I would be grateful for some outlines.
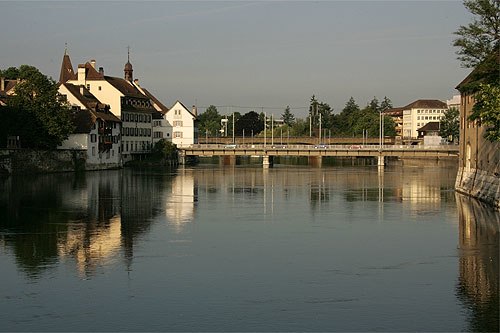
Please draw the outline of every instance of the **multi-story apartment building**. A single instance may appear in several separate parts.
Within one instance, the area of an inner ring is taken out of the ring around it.
[[[403,112],[402,135],[404,139],[416,139],[418,136],[418,129],[421,128],[430,122],[439,122],[447,110],[447,104],[438,100],[426,100],[422,99],[411,103],[402,108]]]

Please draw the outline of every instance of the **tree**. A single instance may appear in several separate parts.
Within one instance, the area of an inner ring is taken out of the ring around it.
[[[199,126],[199,132],[203,135],[215,135],[219,130],[221,126],[220,122],[222,118],[217,109],[214,105],[210,105],[205,111],[198,116]]]
[[[475,103],[473,107],[472,113],[469,117],[469,120],[475,121],[473,120],[479,121],[483,126],[487,126],[486,132],[484,137],[492,142],[500,142],[500,85],[481,84],[479,90],[475,96]]]
[[[466,26],[462,26],[454,33],[459,37],[454,40],[453,45],[459,48],[456,52],[463,67],[470,68],[476,67],[480,63],[486,59],[490,54],[499,52],[500,26],[500,2],[497,0],[464,0],[464,6],[475,16],[472,22]]]
[[[293,114],[291,113],[290,108],[291,107],[287,106],[283,114],[282,113],[282,118],[284,122],[287,126],[292,126],[295,121],[295,118]]]
[[[459,111],[456,107],[452,107],[445,112],[443,117],[440,121],[439,135],[444,138],[447,138],[449,142],[452,142],[459,137]]]
[[[382,102],[380,104],[380,108],[379,108],[381,112],[388,110],[393,108],[392,101],[388,98],[385,95],[384,98]]]
[[[10,109],[17,110],[23,117],[14,127],[9,129],[11,134],[21,136],[21,143],[23,147],[47,149],[54,149],[66,139],[73,130],[72,113],[69,107],[62,100],[58,92],[58,86],[56,82],[46,76],[33,66],[23,65],[19,69],[19,76],[20,82],[15,87],[15,93],[12,97],[8,99],[8,105]],[[29,131],[24,127],[26,124],[30,124]]]
[[[177,146],[171,142],[166,140],[167,139],[161,139],[155,144],[152,150],[152,153],[153,157],[157,158],[157,159],[174,161],[177,160]]]
[[[4,77],[6,79],[11,79],[11,80],[19,78],[19,70],[15,67],[10,67],[3,71],[0,71],[0,77]]]
[[[235,135],[242,136],[244,130],[246,136],[250,136],[252,132],[255,135],[261,132],[264,128],[264,124],[259,118],[259,114],[254,111],[250,111],[239,118],[235,123]]]
[[[378,99],[376,97],[372,97],[374,98],[369,102],[368,107],[371,110],[378,113],[380,108]]]
[[[360,110],[358,105],[355,101],[355,99],[351,96],[347,103],[342,111],[342,113],[347,114],[351,114],[355,112]]]
[[[310,120],[311,119],[313,128],[317,127],[318,125],[318,109],[319,103],[314,94],[313,94],[310,100],[309,115]]]
[[[333,124],[334,117],[333,116],[333,110],[330,106],[329,104],[322,102],[318,104],[318,112],[320,116],[321,114],[321,125],[322,129],[326,129],[331,127]]]

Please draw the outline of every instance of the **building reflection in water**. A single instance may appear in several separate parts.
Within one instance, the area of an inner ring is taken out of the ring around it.
[[[460,251],[459,268],[459,281],[457,285],[457,296],[470,311],[469,330],[479,332],[498,332],[500,328],[499,321],[499,278],[499,246],[500,212],[486,206],[475,200],[456,193],[456,198],[459,214],[459,247]]]
[[[164,194],[165,199],[163,200],[165,213],[169,227],[176,232],[181,232],[186,225],[187,224],[193,221],[195,209],[195,206],[198,200],[198,187],[195,182],[195,178],[191,169],[181,169],[173,179],[170,187]]]
[[[5,247],[13,251],[19,267],[33,278],[54,266],[61,260],[68,261],[74,260],[79,273],[86,277],[93,275],[98,267],[107,265],[119,259],[122,254],[128,266],[132,262],[134,245],[138,237],[148,231],[156,216],[163,211],[161,199],[164,191],[168,189],[172,174],[162,174],[145,173],[129,170],[93,172],[79,175],[72,174],[46,175],[28,177],[11,177],[1,182],[0,209],[0,219],[1,241]]]

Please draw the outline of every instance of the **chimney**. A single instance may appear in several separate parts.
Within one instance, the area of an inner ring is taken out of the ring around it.
[[[80,87],[80,93],[83,97],[84,93],[84,87],[82,84]]]
[[[97,60],[94,59],[90,60],[91,67],[92,66],[95,70],[96,61]]]
[[[104,71],[103,67],[99,67],[99,73],[102,75],[104,75]]]
[[[85,84],[86,80],[86,69],[84,64],[79,64],[78,67],[77,77],[79,85],[80,84]]]
[[[0,91],[4,91],[5,89],[5,79],[4,77],[0,77]]]
[[[139,79],[134,79],[134,84],[138,86],[140,86],[139,83]]]
[[[197,117],[197,108],[194,104],[192,107],[192,111],[193,115]]]

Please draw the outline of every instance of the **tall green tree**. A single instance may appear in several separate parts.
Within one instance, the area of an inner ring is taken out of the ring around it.
[[[360,109],[358,105],[355,101],[355,99],[351,96],[349,100],[347,101],[345,106],[342,111],[342,113],[347,114],[351,114],[355,112],[355,111],[359,111]]]
[[[235,126],[235,134],[239,136],[243,136],[243,131],[247,137],[251,136],[252,134],[256,135],[261,132],[264,128],[264,123],[260,119],[258,113],[254,111],[250,111],[243,115],[236,121]]]
[[[291,113],[290,106],[287,106],[283,114],[282,113],[282,118],[284,122],[287,126],[292,126],[295,120],[295,116]]]
[[[472,22],[465,26],[460,26],[454,35],[458,36],[454,41],[453,45],[459,48],[456,52],[463,67],[470,68],[475,67],[486,59],[490,55],[494,53],[498,54],[500,43],[500,2],[497,0],[465,0],[463,3],[470,13],[474,15]]]
[[[315,95],[313,94],[310,100],[309,113],[309,118],[311,119],[312,127],[315,128],[318,126],[319,118],[318,120],[319,107],[319,103]]]
[[[378,112],[380,109],[379,101],[378,101],[377,97],[374,96],[372,100],[369,102],[368,107],[371,110],[375,112]]]
[[[452,142],[459,138],[459,110],[453,106],[444,113],[444,117],[440,120],[440,124],[439,135],[444,138],[447,138],[448,142]]]
[[[66,139],[73,130],[72,113],[68,105],[63,102],[58,92],[58,86],[55,81],[41,73],[38,69],[32,66],[22,65],[19,69],[19,77],[20,81],[15,88],[15,94],[8,101],[8,108],[16,110],[24,116],[20,123],[15,125],[9,130],[12,135],[19,135],[23,147],[37,148],[42,149],[54,149]],[[25,131],[24,124],[30,124],[30,131]],[[14,132],[21,132],[21,135]]]
[[[386,96],[384,96],[384,98],[380,104],[380,111],[382,111],[382,112],[387,110],[393,108],[392,101]]]
[[[475,96],[475,104],[473,107],[473,111],[469,118],[471,120],[481,121],[481,125],[486,126],[485,138],[492,142],[500,142],[500,85],[481,84],[479,90]]]
[[[205,136],[205,135],[212,136],[216,136],[221,127],[221,123],[220,122],[222,117],[219,113],[215,105],[210,105],[205,111],[198,116],[198,126],[200,135]]]

